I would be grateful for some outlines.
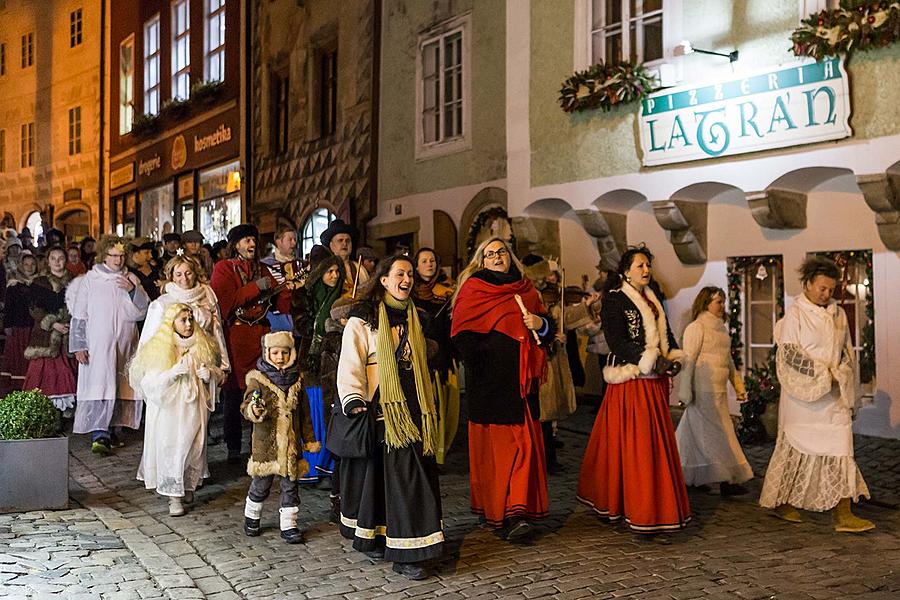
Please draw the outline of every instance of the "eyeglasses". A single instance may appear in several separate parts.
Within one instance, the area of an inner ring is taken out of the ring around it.
[[[495,251],[488,251],[484,253],[484,258],[487,260],[492,260],[497,257],[504,256],[509,254],[508,249],[502,248]]]

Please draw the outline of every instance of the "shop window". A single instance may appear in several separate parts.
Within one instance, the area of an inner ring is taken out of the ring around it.
[[[301,234],[301,251],[303,257],[307,257],[313,246],[320,243],[320,236],[327,228],[330,223],[337,217],[325,208],[319,208],[312,213],[303,224]]]
[[[206,6],[205,57],[205,76],[207,81],[224,81],[225,45],[226,14],[225,9],[225,0],[205,0]]]
[[[190,17],[189,0],[176,0],[172,5],[172,16],[171,20],[172,36],[172,99],[189,99],[190,91]]]
[[[812,254],[826,257],[835,261],[841,270],[841,276],[837,284],[833,297],[846,313],[856,359],[857,373],[864,394],[870,396],[874,394],[876,369],[875,352],[875,311],[872,258],[872,250],[837,251],[817,252]]]
[[[129,237],[135,237],[136,233],[136,199],[135,192],[112,198],[110,214],[115,235]]]
[[[198,184],[198,211],[200,231],[210,243],[226,239],[227,230],[241,222],[241,178],[240,163],[236,161],[231,163],[211,168],[199,173]]]
[[[177,232],[184,232],[195,228],[194,191],[194,175],[191,173],[180,177],[176,180],[177,206],[177,211],[176,220],[178,224]]]
[[[158,13],[144,24],[144,89],[143,110],[144,114],[153,115],[159,113],[160,103],[160,66],[161,62],[160,39],[160,18]]]
[[[134,35],[130,36],[120,44],[119,61],[119,134],[123,136],[132,130],[134,115]]]
[[[468,14],[439,25],[419,38],[417,102],[417,158],[421,159],[466,149],[469,135],[470,78],[469,67],[469,43],[470,19]]]
[[[174,231],[174,192],[172,184],[167,184],[141,192],[140,207],[140,234],[155,240],[161,240],[164,234]]]
[[[728,261],[729,324],[732,337],[732,355],[738,367],[750,368],[767,365],[774,348],[773,333],[775,322],[784,315],[783,258],[779,256],[732,257]]]
[[[34,61],[34,48],[33,33],[29,32],[21,37],[21,68],[26,68],[32,66]]]
[[[288,148],[289,126],[289,79],[287,75],[273,74],[271,81],[271,89],[272,107],[270,111],[270,134],[271,152],[276,155],[286,153]]]
[[[76,107],[68,110],[68,154],[71,156],[81,153],[81,107]]]
[[[21,125],[20,134],[20,166],[23,168],[33,167],[34,163],[34,122]]]
[[[82,18],[82,9],[78,8],[70,13],[70,47],[73,48],[81,44],[82,42],[83,25]]]

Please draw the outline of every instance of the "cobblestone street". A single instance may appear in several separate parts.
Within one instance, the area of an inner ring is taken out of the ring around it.
[[[308,530],[308,544],[291,547],[280,540],[277,529],[277,493],[266,503],[262,537],[246,538],[241,531],[243,500],[249,480],[238,468],[224,464],[224,445],[210,447],[211,481],[198,492],[195,504],[185,517],[169,518],[165,502],[146,491],[134,477],[141,454],[138,433],[127,438],[128,445],[107,459],[91,455],[85,435],[70,438],[71,510],[0,515],[0,595],[8,598],[127,599],[177,598],[444,598],[671,598],[676,600],[741,598],[814,599],[851,598],[900,598],[900,536],[900,512],[867,504],[857,510],[879,526],[874,532],[858,535],[833,533],[828,515],[804,514],[805,523],[792,526],[774,519],[756,505],[761,479],[751,481],[749,497],[728,500],[691,491],[694,522],[684,532],[656,537],[637,537],[621,526],[607,526],[573,500],[578,468],[593,418],[585,406],[562,426],[564,474],[550,478],[551,516],[531,545],[514,546],[498,539],[469,513],[465,441],[458,439],[442,479],[446,544],[444,559],[434,565],[435,577],[415,583],[392,572],[389,563],[376,563],[356,552],[327,521],[328,492],[316,489],[302,490],[301,521]],[[900,484],[900,443],[857,436],[857,457],[875,499],[895,502]],[[768,445],[747,449],[757,475],[761,474],[772,448]]]

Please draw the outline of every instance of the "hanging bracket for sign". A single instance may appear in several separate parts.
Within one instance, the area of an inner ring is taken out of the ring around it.
[[[849,120],[851,109],[847,74],[840,59],[836,57],[818,63],[803,63],[766,69],[744,76],[698,86],[681,86],[652,93],[643,100],[640,117],[640,139],[643,153],[642,164],[649,166],[726,156],[844,138],[852,135]]]

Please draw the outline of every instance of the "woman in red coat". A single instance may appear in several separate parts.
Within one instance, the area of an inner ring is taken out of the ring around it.
[[[546,312],[539,295],[528,278],[523,276],[524,269],[503,240],[494,238],[481,244],[466,269],[461,273],[453,307],[451,336],[465,364],[466,398],[468,403],[471,504],[472,511],[483,516],[489,525],[502,528],[501,535],[509,541],[520,541],[531,534],[530,521],[548,516],[548,501],[544,449],[539,417],[538,390],[546,369],[545,345],[555,337],[555,325]]]

